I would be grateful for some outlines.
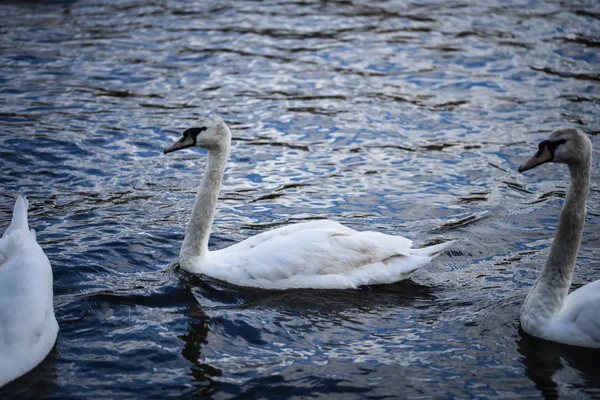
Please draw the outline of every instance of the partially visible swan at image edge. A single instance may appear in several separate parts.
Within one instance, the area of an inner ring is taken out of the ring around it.
[[[429,262],[453,242],[449,242],[419,249],[411,249],[412,242],[406,238],[369,231],[360,232],[330,220],[320,220],[289,225],[256,235],[241,242],[220,250],[208,251],[208,244],[221,183],[226,165],[231,141],[231,132],[225,123],[218,119],[208,118],[199,120],[183,133],[183,137],[163,152],[167,153],[192,147],[201,147],[208,150],[208,162],[195,201],[180,252],[179,264],[185,271],[206,275],[235,285],[271,289],[309,288],[330,289],[356,288],[361,285],[389,284],[408,278],[417,268]]]
[[[567,295],[572,281],[577,256],[582,236],[586,212],[586,203],[589,189],[592,154],[591,140],[582,132],[575,129],[563,129],[552,133],[547,140],[541,141],[537,154],[519,168],[519,172],[523,172],[547,162],[564,163],[570,168],[571,183],[559,218],[555,236],[546,263],[524,302],[520,319],[523,330],[530,335],[556,342],[585,347],[600,348],[600,280],[589,283]]]
[[[13,212],[12,221],[0,239],[0,387],[31,370],[45,358],[52,348],[56,340],[59,327],[54,314],[53,303],[53,277],[49,260],[37,242],[34,229],[29,230],[27,213],[28,201],[20,195],[16,201]]]

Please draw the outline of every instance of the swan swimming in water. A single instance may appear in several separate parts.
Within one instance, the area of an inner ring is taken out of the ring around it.
[[[537,154],[519,168],[519,172],[524,172],[547,162],[565,163],[570,168],[571,182],[559,219],[555,237],[546,263],[524,302],[520,319],[523,330],[531,335],[548,340],[578,346],[600,348],[600,280],[589,283],[567,295],[572,279],[577,256],[582,236],[586,211],[586,203],[589,189],[592,153],[591,140],[582,132],[575,129],[562,129],[552,133],[548,139],[541,142]]]
[[[28,202],[24,197],[18,196],[14,207],[12,221],[0,239],[0,387],[31,370],[45,358],[52,348],[56,340],[59,327],[54,314],[53,305],[53,277],[49,260],[37,242],[34,230],[29,231],[27,214]]]
[[[417,268],[429,262],[453,242],[449,242],[419,249],[411,249],[412,242],[406,238],[369,231],[360,232],[330,220],[321,220],[289,225],[256,235],[241,242],[220,250],[208,251],[208,243],[220,188],[228,157],[231,140],[231,132],[225,123],[215,118],[199,119],[193,126],[183,132],[183,137],[171,146],[164,150],[164,154],[192,147],[201,147],[208,150],[208,162],[195,201],[180,252],[179,264],[185,271],[204,274],[236,285],[269,289],[313,288],[326,289],[339,289],[356,288],[361,285],[388,284],[408,278]]]

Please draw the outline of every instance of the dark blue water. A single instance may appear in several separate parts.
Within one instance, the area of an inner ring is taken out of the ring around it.
[[[565,167],[549,164],[523,176],[515,170],[536,148],[536,143],[558,127],[579,127],[600,150],[600,7],[596,1],[421,1],[415,2],[321,1],[223,2],[81,0],[5,2],[0,5],[0,231],[8,224],[15,196],[22,192],[30,199],[30,222],[53,265],[56,315],[61,328],[55,349],[37,369],[0,390],[1,399],[50,398],[299,398],[317,396],[332,398],[600,398],[600,354],[533,339],[519,330],[519,307],[545,259],[569,181]],[[456,246],[404,282],[352,291],[264,291],[239,288],[182,272],[175,266],[184,228],[207,157],[195,149],[163,157],[162,152],[196,117],[219,116],[231,126],[234,139],[210,246],[218,249],[280,224],[328,216],[355,228],[404,235],[420,244],[459,238]],[[600,278],[600,153],[596,150],[586,226],[573,287]]]

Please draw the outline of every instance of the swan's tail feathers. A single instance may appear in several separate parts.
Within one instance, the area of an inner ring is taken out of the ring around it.
[[[11,232],[15,230],[21,230],[19,229],[29,230],[28,225],[28,216],[27,212],[29,203],[25,197],[19,195],[16,201],[14,206],[11,224],[9,226],[6,230],[3,236],[7,235]]]
[[[426,256],[433,258],[437,257],[439,255],[447,248],[452,245],[456,243],[457,242],[453,240],[447,242],[438,244],[415,250],[416,254]]]

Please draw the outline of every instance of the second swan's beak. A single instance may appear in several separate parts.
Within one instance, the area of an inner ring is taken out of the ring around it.
[[[179,150],[185,149],[190,147],[194,147],[196,143],[192,135],[186,135],[169,147],[164,149],[164,154],[165,154]]]
[[[538,166],[542,164],[550,161],[553,159],[553,155],[549,148],[548,142],[542,142],[539,149],[537,153],[525,163],[519,167],[518,171],[521,173]]]

